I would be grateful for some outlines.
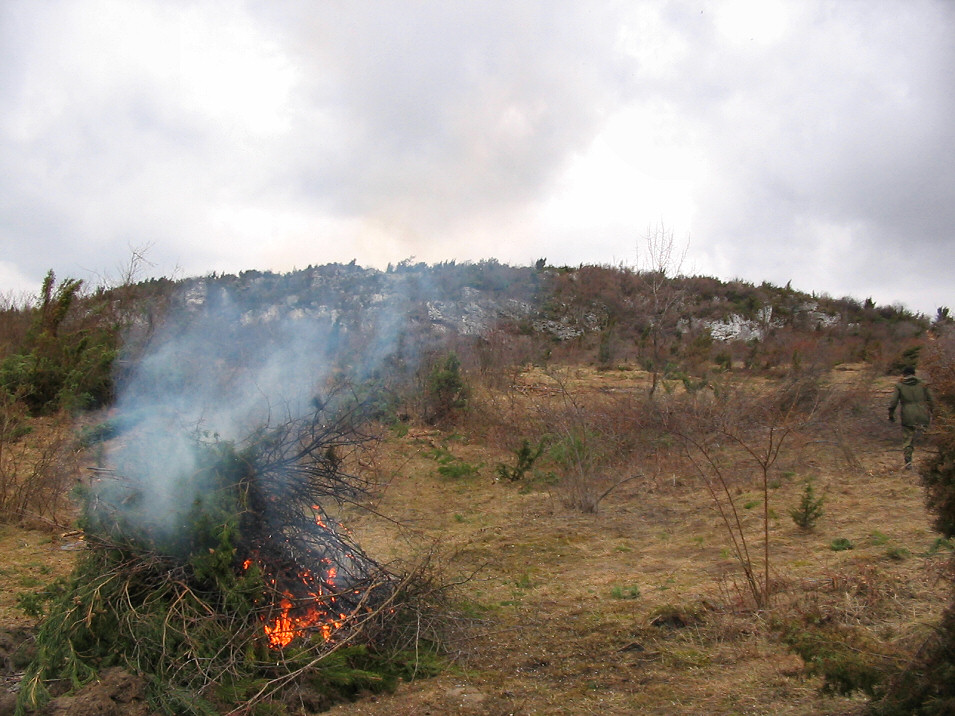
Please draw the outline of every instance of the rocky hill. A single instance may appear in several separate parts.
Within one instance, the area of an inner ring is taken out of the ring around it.
[[[486,340],[497,334],[520,337],[531,360],[571,357],[607,365],[628,361],[666,371],[703,372],[712,365],[773,369],[808,362],[828,367],[843,362],[874,361],[889,369],[930,325],[928,319],[898,306],[877,306],[870,299],[834,298],[765,283],[758,285],[703,277],[667,276],[620,267],[549,267],[541,260],[533,267],[512,267],[490,260],[476,263],[400,263],[383,271],[351,264],[326,264],[282,274],[249,270],[236,275],[214,274],[172,282],[146,282],[138,287],[142,295],[164,295],[163,305],[183,319],[214,307],[244,325],[265,327],[284,322],[320,323],[346,334],[390,331],[426,346]]]

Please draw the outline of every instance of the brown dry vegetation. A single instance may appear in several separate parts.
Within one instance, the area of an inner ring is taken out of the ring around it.
[[[430,550],[445,579],[460,582],[454,590],[456,609],[445,645],[452,663],[442,675],[401,685],[395,694],[371,697],[334,708],[334,714],[739,714],[854,714],[864,708],[864,696],[824,695],[821,681],[781,642],[779,624],[808,618],[859,631],[885,659],[905,661],[929,633],[945,605],[951,580],[945,569],[951,552],[938,548],[917,475],[901,471],[898,428],[886,422],[884,406],[892,381],[861,366],[847,366],[814,383],[814,422],[799,425],[770,471],[770,601],[757,610],[714,502],[674,436],[648,411],[646,374],[633,368],[598,372],[588,367],[524,371],[508,380],[473,381],[471,413],[454,427],[403,426],[389,431],[362,467],[380,482],[373,508],[388,521],[361,510],[342,515],[365,551],[383,561],[415,558]],[[15,595],[70,569],[74,537],[5,527],[0,536],[3,560],[0,628],[25,625],[14,608]],[[740,450],[722,452],[730,490],[751,549],[762,559],[760,470]],[[498,480],[495,465],[512,462],[521,440],[548,437],[552,444],[581,428],[591,442],[587,459],[565,468],[549,450],[522,481]],[[825,499],[824,514],[813,531],[800,530],[788,515],[810,477]],[[654,403],[687,427],[689,405],[705,412],[711,390],[691,396],[673,386]],[[777,396],[783,382],[751,379],[746,383],[758,396]],[[578,499],[581,494],[606,495],[584,513]],[[855,549],[834,552],[829,545],[837,538],[850,539]]]
[[[565,487],[495,482],[493,465],[513,459],[504,446],[520,424],[527,436],[551,403],[573,397],[590,419],[607,426],[609,412],[628,413],[617,399],[631,394],[644,376],[636,371],[596,372],[575,368],[558,389],[552,377],[532,372],[522,375],[521,390],[477,396],[480,406],[492,406],[498,419],[484,426],[485,442],[447,431],[415,430],[386,440],[376,466],[384,487],[376,509],[401,521],[402,529],[357,517],[351,522],[364,546],[383,557],[408,556],[433,544],[449,576],[466,578],[458,591],[461,607],[473,620],[472,629],[449,645],[456,664],[442,676],[402,687],[396,695],[339,707],[337,713],[373,714],[474,713],[572,714],[595,713],[858,713],[862,698],[823,695],[820,679],[807,676],[802,661],[783,645],[773,624],[811,614],[870,635],[888,657],[901,659],[929,633],[947,598],[946,552],[932,551],[936,540],[916,476],[899,470],[898,435],[884,420],[883,404],[890,382],[854,369],[833,375],[840,399],[822,424],[802,432],[783,453],[772,474],[770,540],[772,597],[767,609],[755,610],[711,498],[674,445],[632,446],[633,452],[604,462],[619,475],[642,475],[611,492],[593,515],[568,508]],[[741,461],[732,486],[748,538],[761,549],[756,471]],[[801,531],[787,515],[810,476],[826,498],[825,513],[814,532]],[[447,453],[478,470],[476,474],[458,478],[439,475],[435,455]],[[852,540],[853,550],[833,551],[829,546],[837,537]]]
[[[926,321],[895,308],[802,294],[787,288],[690,278],[604,267],[528,272],[484,261],[478,265],[405,266],[371,277],[349,265],[268,277],[257,273],[201,279],[291,305],[330,300],[319,289],[330,280],[342,296],[364,295],[396,283],[408,289],[417,328],[407,336],[426,356],[418,373],[391,381],[406,402],[396,413],[406,418],[353,467],[379,484],[370,504],[341,514],[366,552],[380,560],[416,561],[429,552],[440,579],[453,583],[454,611],[444,615],[449,666],[442,675],[402,685],[394,695],[370,697],[336,709],[342,714],[860,713],[866,698],[823,694],[824,681],[782,642],[792,625],[820,627],[882,667],[907,664],[933,628],[950,594],[951,543],[937,540],[917,474],[900,472],[899,429],[884,420],[890,370],[925,342]],[[28,622],[16,607],[16,597],[68,572],[82,543],[70,529],[69,490],[101,456],[76,448],[75,426],[63,410],[108,403],[113,385],[106,377],[117,330],[129,326],[121,368],[135,362],[167,304],[174,282],[125,282],[121,288],[80,296],[51,328],[42,320],[47,302],[32,309],[0,298],[0,394],[0,546],[6,558],[0,568],[0,672],[8,692],[15,687]],[[556,339],[518,315],[480,338],[431,334],[418,281],[454,298],[462,287],[539,303],[539,319],[580,330],[576,338]],[[467,381],[467,410],[428,404],[434,373],[449,351],[457,353]],[[717,342],[701,321],[733,316],[766,322],[762,339]],[[790,517],[809,479],[826,500],[815,530],[800,530]],[[514,482],[505,478],[521,447],[547,447],[531,470]],[[28,410],[29,387],[53,375],[51,393]],[[72,346],[92,346],[90,360],[79,366]],[[742,538],[752,568],[745,574],[737,555]],[[764,575],[764,527],[769,531],[768,580]],[[813,306],[837,321],[813,324]],[[852,542],[852,550],[833,551],[836,539]],[[346,303],[357,324],[361,300]],[[0,692],[0,715],[11,699]],[[100,691],[96,703],[116,700]]]

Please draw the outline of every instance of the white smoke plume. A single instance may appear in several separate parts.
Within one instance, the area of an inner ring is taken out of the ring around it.
[[[513,319],[527,315],[539,276],[531,268],[506,267],[493,261],[430,267],[408,261],[386,272],[350,265],[334,264],[281,275],[253,272],[185,281],[139,356],[129,361],[126,373],[117,380],[116,420],[123,436],[112,442],[107,458],[116,473],[134,485],[148,505],[145,511],[155,520],[193,502],[206,488],[198,478],[196,443],[230,441],[240,450],[247,439],[268,429],[291,424],[322,411],[329,416],[336,412],[335,397],[345,385],[365,396],[414,374],[424,354],[437,348],[444,336],[480,334],[503,315]]]
[[[232,441],[237,447],[258,431],[299,421],[321,409],[335,411],[328,398],[335,385],[358,383],[378,373],[384,360],[394,353],[405,322],[400,301],[390,301],[366,311],[343,312],[324,303],[299,308],[291,298],[211,279],[192,282],[175,298],[169,314],[152,335],[144,353],[119,382],[115,410],[122,437],[114,442],[107,456],[110,465],[137,490],[155,524],[148,528],[170,533],[178,526],[162,523],[161,515],[174,515],[197,498],[206,487],[198,477],[196,442]]]

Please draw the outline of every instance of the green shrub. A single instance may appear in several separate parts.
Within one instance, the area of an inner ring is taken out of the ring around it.
[[[727,351],[721,351],[715,355],[714,361],[720,370],[728,372],[732,370],[732,355]]]
[[[893,360],[889,367],[889,371],[895,374],[900,373],[905,367],[917,368],[922,348],[922,345],[915,345],[906,349],[898,356]]]
[[[845,551],[854,549],[854,544],[848,538],[835,538],[830,544],[830,549],[833,551]]]
[[[572,426],[560,434],[551,438],[547,441],[550,446],[548,452],[551,459],[568,472],[578,471],[584,473],[589,473],[594,465],[600,461],[600,456],[598,448],[600,442],[597,434],[585,426]]]
[[[425,417],[428,422],[435,423],[451,420],[459,413],[467,410],[470,397],[470,391],[461,373],[461,364],[456,354],[452,352],[447,355],[444,360],[435,364],[432,368],[427,380],[426,393],[426,413]]]
[[[81,313],[73,310],[78,302],[82,281],[67,278],[56,287],[54,274],[51,270],[44,281],[40,299],[33,311],[32,323],[21,349],[0,361],[0,388],[23,402],[34,415],[46,414],[62,408],[73,409],[101,406],[111,401],[113,393],[112,365],[118,353],[118,325],[85,306]]]
[[[703,623],[705,619],[705,606],[699,603],[673,604],[668,603],[655,608],[648,616],[648,622],[651,626],[668,629],[680,629],[697,626]]]
[[[614,586],[611,591],[611,597],[615,599],[626,599],[628,600],[640,598],[641,594],[639,586],[635,585],[629,586]]]
[[[926,556],[934,555],[944,550],[950,552],[955,550],[955,540],[943,537],[936,537],[926,553]]]
[[[878,696],[889,669],[889,655],[883,653],[882,647],[861,628],[854,628],[828,623],[823,619],[811,618],[799,621],[792,621],[780,627],[783,642],[805,661],[807,673],[824,678],[823,692],[849,696],[855,692],[861,692],[871,697]]]
[[[514,482],[521,480],[544,451],[545,441],[541,439],[536,448],[532,448],[528,439],[522,441],[521,447],[515,450],[515,465],[512,467],[502,463],[498,464],[496,470],[499,477],[503,480]]]
[[[903,561],[907,559],[911,556],[911,552],[906,548],[899,546],[891,546],[886,551],[886,556],[893,561]]]
[[[806,481],[799,503],[794,507],[789,509],[789,513],[795,524],[802,529],[807,531],[811,531],[823,514],[822,506],[825,499],[821,496],[817,498],[814,493],[812,481]]]
[[[882,716],[907,716],[911,714],[919,714],[923,716],[948,716],[955,713],[955,651],[952,646],[955,642],[955,606],[949,605],[934,633],[922,646],[914,659],[907,662],[907,667],[893,676],[883,699],[873,705],[872,713]]]
[[[122,431],[119,421],[115,420],[107,420],[91,426],[88,426],[81,429],[78,435],[78,441],[81,447],[88,448],[110,440],[119,435]]]
[[[477,475],[481,466],[476,466],[466,462],[455,456],[446,447],[437,447],[428,454],[433,459],[438,463],[437,472],[443,477],[451,479],[458,479],[471,477]]]
[[[451,479],[461,479],[475,476],[479,473],[480,467],[461,460],[455,459],[454,461],[440,465],[437,469],[438,473],[443,477]]]
[[[605,370],[610,368],[615,359],[615,344],[616,344],[612,322],[601,334],[597,354],[597,361],[598,367]]]

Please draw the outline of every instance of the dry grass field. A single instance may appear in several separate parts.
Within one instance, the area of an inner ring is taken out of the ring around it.
[[[453,583],[454,628],[444,642],[451,664],[442,674],[401,685],[394,694],[372,696],[333,708],[331,713],[400,716],[459,714],[860,714],[867,700],[861,695],[824,694],[822,681],[782,642],[780,625],[809,618],[864,632],[892,658],[903,659],[924,639],[948,599],[950,549],[931,528],[917,473],[901,471],[898,426],[886,422],[884,405],[891,378],[868,376],[862,366],[832,373],[829,384],[859,393],[853,410],[835,421],[791,436],[769,472],[769,551],[771,586],[768,603],[756,608],[712,497],[677,443],[663,443],[606,461],[617,473],[598,476],[609,488],[626,476],[589,514],[568,505],[567,487],[548,477],[543,458],[537,472],[514,482],[499,479],[495,467],[513,462],[514,427],[569,399],[582,420],[621,396],[643,390],[643,375],[635,370],[572,369],[556,377],[539,371],[524,372],[511,384],[474,390],[475,409],[502,419],[485,421],[478,429],[417,426],[389,430],[361,467],[378,481],[373,512],[352,510],[341,515],[366,552],[382,561],[414,559],[429,551],[443,579]],[[15,608],[15,596],[69,569],[76,537],[5,527],[0,532],[3,589],[0,593],[0,627],[29,626]],[[728,462],[732,496],[753,556],[763,568],[761,472],[738,455]],[[825,501],[815,530],[801,530],[790,518],[809,478]],[[833,549],[837,539],[852,549]]]
[[[629,714],[633,713],[788,714],[856,713],[863,699],[821,695],[821,680],[806,675],[803,662],[783,645],[773,624],[815,611],[839,623],[864,628],[886,643],[910,646],[923,638],[945,602],[948,582],[943,577],[949,552],[938,550],[916,474],[901,471],[897,427],[885,422],[883,403],[891,381],[879,378],[869,395],[870,409],[859,416],[846,446],[796,440],[775,465],[770,496],[770,561],[774,595],[765,609],[754,609],[711,496],[678,455],[658,457],[649,464],[632,466],[644,476],[621,485],[590,515],[566,508],[559,486],[530,488],[494,480],[493,466],[510,456],[452,434],[422,430],[387,440],[377,468],[386,485],[376,510],[401,522],[401,530],[366,518],[353,525],[372,554],[411,553],[433,543],[449,576],[470,578],[457,590],[462,603],[475,618],[474,628],[453,646],[456,666],[441,676],[402,687],[396,695],[337,708],[340,714]],[[576,395],[634,390],[634,373],[579,371],[568,389]],[[789,517],[809,476],[825,497],[824,514],[812,532],[800,530]],[[761,497],[754,474],[736,488],[747,535],[759,544]],[[478,470],[472,475],[451,478],[438,473],[435,455],[447,452]],[[525,401],[545,400],[554,393],[544,376],[523,375]],[[832,550],[837,539],[850,540],[853,549]],[[832,381],[851,381],[859,376],[844,371]]]

